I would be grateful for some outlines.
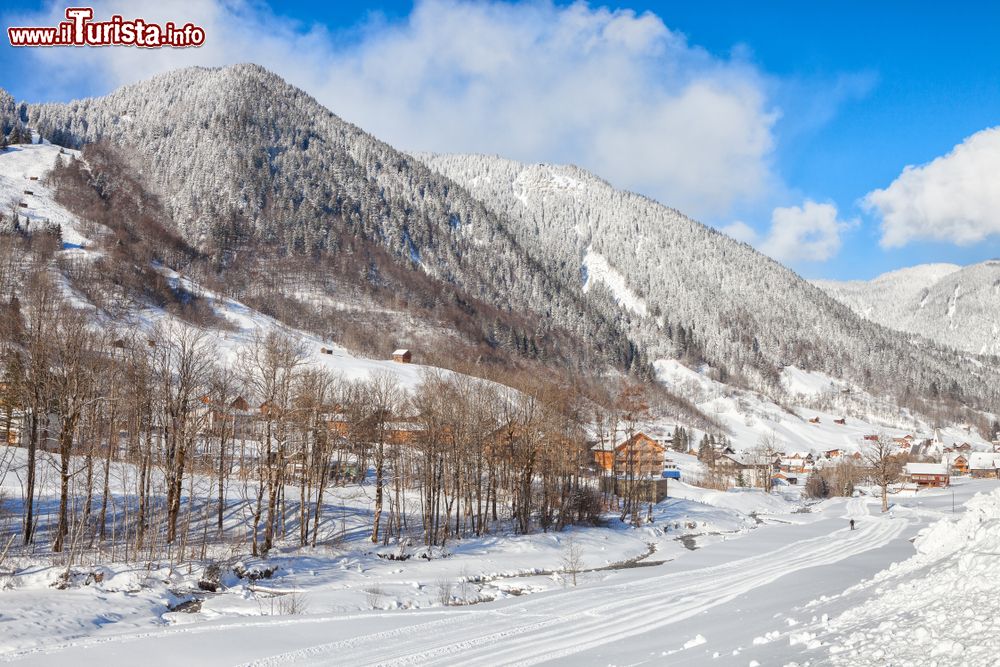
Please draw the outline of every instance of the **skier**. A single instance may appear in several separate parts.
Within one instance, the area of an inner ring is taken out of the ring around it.
[[[850,530],[852,530],[852,532],[855,528],[855,521],[852,517],[852,519],[850,519]]]

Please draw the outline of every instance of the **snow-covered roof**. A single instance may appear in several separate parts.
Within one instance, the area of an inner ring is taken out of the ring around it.
[[[948,473],[946,465],[938,463],[911,463],[906,464],[906,472],[911,475],[915,474],[930,475],[947,475]]]
[[[392,354],[394,355],[392,356],[400,355],[404,355],[410,352],[409,350],[404,348],[399,348],[401,349],[396,349]]]
[[[1000,454],[985,452],[974,452],[968,455],[969,469],[991,469],[1000,468]]]

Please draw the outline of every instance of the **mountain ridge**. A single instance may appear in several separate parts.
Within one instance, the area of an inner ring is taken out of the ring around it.
[[[692,364],[709,363],[724,380],[778,395],[782,368],[791,365],[827,373],[882,393],[920,398],[931,395],[982,407],[997,403],[996,369],[911,335],[903,335],[866,320],[784,266],[677,211],[645,197],[612,188],[606,181],[575,167],[529,165],[483,156],[410,156],[339,119],[312,98],[259,66],[241,65],[227,68],[179,70],[122,88],[108,96],[64,104],[27,105],[28,120],[49,140],[76,145],[104,139],[138,155],[136,165],[159,191],[185,237],[225,264],[229,252],[255,253],[268,246],[291,257],[351,257],[351,238],[379,245],[412,275],[431,275],[436,289],[449,288],[459,308],[467,295],[533,323],[536,331],[514,331],[509,344],[530,349],[559,329],[585,340],[591,367],[600,359],[648,376],[654,359],[681,358]],[[622,308],[624,290],[636,297],[634,309]],[[496,332],[484,331],[484,338],[499,346]]]
[[[981,355],[1000,356],[1000,260],[994,259],[966,266],[951,264],[924,264],[889,272],[867,281],[813,281],[817,285],[867,319],[896,330],[923,335],[949,347]]]

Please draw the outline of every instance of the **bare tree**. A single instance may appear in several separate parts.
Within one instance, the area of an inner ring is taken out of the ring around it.
[[[154,369],[158,385],[159,424],[164,443],[163,462],[167,487],[167,544],[173,544],[177,537],[177,526],[181,508],[181,498],[188,457],[199,434],[204,416],[197,411],[205,394],[210,371],[215,355],[205,331],[178,323],[170,322],[158,327],[150,340],[153,351]]]
[[[882,503],[882,512],[887,512],[889,507],[888,494],[888,486],[898,480],[901,470],[901,465],[895,454],[893,440],[883,434],[879,434],[878,439],[862,451],[862,456],[872,480],[881,489]]]
[[[564,540],[563,559],[562,557],[563,570],[566,574],[570,575],[572,586],[577,587],[577,575],[583,568],[582,549],[571,532]]]
[[[264,528],[260,552],[266,555],[273,545],[279,511],[278,502],[283,489],[290,424],[296,408],[293,404],[293,392],[297,373],[305,358],[305,352],[301,344],[285,335],[273,331],[263,336],[257,335],[242,363],[243,374],[251,391],[259,402],[259,418],[263,424],[262,441],[263,452],[258,452],[258,464],[260,472],[258,498],[253,527],[254,554],[257,554],[257,531],[261,516],[262,491],[267,488],[267,501],[264,517]]]
[[[764,491],[769,493],[773,487],[773,477],[772,473],[774,462],[779,453],[777,437],[772,430],[760,436],[755,447],[751,453],[751,457],[754,467],[755,481]]]

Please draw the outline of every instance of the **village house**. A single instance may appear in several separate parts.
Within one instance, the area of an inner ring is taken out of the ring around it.
[[[944,453],[941,462],[948,467],[952,475],[967,475],[969,472],[969,459],[967,455],[959,452]]]
[[[898,454],[903,454],[909,456],[915,440],[913,435],[908,434],[901,437],[894,437],[892,440]]]
[[[784,454],[778,461],[778,470],[783,473],[802,474],[807,474],[811,472],[815,469],[815,460],[811,453],[804,454],[797,452],[790,455]]]
[[[717,459],[717,466],[719,470],[737,482],[742,476],[743,484],[750,486],[763,487],[775,471],[775,464],[771,462],[763,462],[747,454],[728,453]]]
[[[1000,454],[996,454],[991,452],[975,452],[968,455],[968,470],[970,475],[975,478],[995,478],[1000,479]]]
[[[200,398],[202,406],[198,411],[204,419],[202,423],[205,431],[209,433],[219,435],[224,426],[229,437],[241,438],[250,437],[253,433],[254,415],[248,402],[242,396],[238,396],[227,404],[214,401],[208,394]]]
[[[385,444],[397,445],[414,444],[418,441],[423,429],[416,417],[395,415],[387,415],[384,423],[380,424],[377,415],[368,415],[353,424],[350,416],[343,412],[338,406],[323,414],[323,419],[331,433],[341,438],[372,438],[377,428],[382,427]]]
[[[617,444],[600,443],[592,447],[595,462],[600,470],[614,476],[660,477],[665,467],[665,446],[660,442],[640,432]]]
[[[947,487],[950,482],[949,473],[946,464],[934,463],[906,463],[906,476],[909,482],[917,485],[918,488],[933,487]]]
[[[823,452],[823,456],[827,459],[840,459],[843,455],[843,450],[835,448],[836,449],[830,449]]]
[[[780,472],[777,472],[772,475],[772,486],[797,486],[800,480],[799,476]]]

